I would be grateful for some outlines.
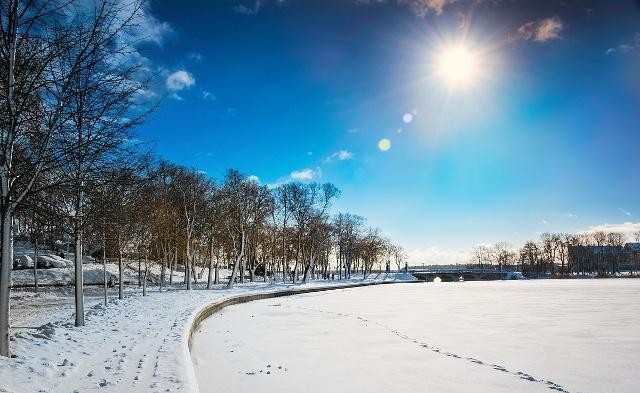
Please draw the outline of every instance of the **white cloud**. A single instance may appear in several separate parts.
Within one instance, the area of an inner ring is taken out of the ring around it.
[[[435,13],[437,15],[441,15],[443,11],[446,6],[453,3],[458,0],[398,0],[398,4],[407,4],[412,10],[416,15],[422,17],[431,12]]]
[[[558,16],[554,16],[537,21],[531,21],[524,24],[519,27],[514,35],[510,36],[509,38],[511,42],[522,40],[532,40],[540,42],[544,42],[561,38],[560,34],[564,27],[562,20]]]
[[[184,70],[179,70],[169,74],[166,80],[166,87],[170,90],[175,92],[181,90],[186,89],[192,86],[196,83],[195,79],[192,74]]]
[[[620,208],[618,208],[619,211],[626,216],[631,217],[629,216],[633,216],[633,215],[630,211]]]
[[[359,131],[359,129],[357,128],[350,128],[352,129],[348,129],[347,132],[348,133],[358,133]]]
[[[635,50],[640,49],[640,32],[635,34],[632,42],[620,44],[621,45],[607,49],[606,54],[621,53],[627,53]]]
[[[296,170],[291,172],[289,177],[293,180],[300,181],[310,181],[321,177],[321,171],[319,167],[314,169],[310,168],[304,168],[306,169]]]
[[[204,90],[203,89],[202,96],[204,100],[207,100],[214,101],[217,99],[215,95],[208,91]]]
[[[632,222],[625,222],[620,224],[608,224],[608,223],[592,226],[591,226],[586,230],[578,232],[581,233],[592,233],[597,231],[612,232],[616,232],[621,233],[626,236],[627,240],[633,240],[636,232],[640,231],[640,222],[636,223]]]
[[[410,265],[420,265],[422,264],[429,265],[458,264],[463,264],[469,262],[470,256],[470,251],[466,249],[443,249],[435,246],[425,248],[408,250],[407,255]]]
[[[248,181],[253,182],[257,184],[260,184],[260,180],[258,176],[252,175],[251,175],[247,177],[247,179]]]
[[[151,2],[145,2],[140,7],[140,2],[132,1],[117,1],[113,3],[117,11],[120,18],[128,18],[135,13],[135,17],[132,21],[133,29],[127,29],[122,34],[128,34],[133,41],[144,42],[152,42],[161,45],[165,36],[172,31],[171,26],[166,22],[161,21],[151,14]],[[86,0],[85,2],[80,2],[81,6],[86,7],[89,9],[95,4]]]
[[[253,15],[258,14],[260,10],[262,7],[262,0],[255,0],[255,1],[251,7],[247,6],[243,4],[238,5],[234,7],[233,6],[233,10],[239,13],[247,15]]]
[[[325,163],[331,163],[337,161],[342,161],[349,160],[353,159],[354,155],[352,152],[345,150],[339,150],[327,157],[323,160]]]
[[[540,21],[536,32],[535,39],[537,41],[544,42],[546,41],[560,38],[560,34],[564,27],[562,22],[559,17],[555,16],[554,17],[543,19],[545,20]]]

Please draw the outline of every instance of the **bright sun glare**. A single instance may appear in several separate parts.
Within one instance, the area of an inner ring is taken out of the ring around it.
[[[447,46],[437,54],[437,74],[449,87],[458,88],[466,87],[474,83],[478,77],[480,72],[480,67],[478,55],[472,51],[467,47],[463,45]]]

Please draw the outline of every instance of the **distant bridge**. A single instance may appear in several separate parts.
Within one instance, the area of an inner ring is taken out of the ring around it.
[[[443,282],[462,281],[480,281],[503,280],[507,280],[524,279],[523,275],[519,272],[509,271],[503,271],[492,269],[468,269],[464,268],[438,269],[432,269],[426,268],[414,267],[409,269],[409,273],[420,280],[431,282],[438,278]]]

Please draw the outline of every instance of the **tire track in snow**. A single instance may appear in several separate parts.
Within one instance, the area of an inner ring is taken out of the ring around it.
[[[545,385],[548,389],[563,393],[572,393],[561,385],[550,380],[534,377],[528,373],[520,371],[512,371],[503,366],[487,362],[471,357],[464,357],[454,353],[445,351],[436,346],[431,345],[427,343],[413,338],[403,333],[377,321],[370,320],[360,316],[350,314],[310,308],[298,306],[282,305],[285,307],[308,311],[335,315],[347,318],[356,319],[364,323],[371,323],[377,325],[382,328],[406,341],[411,342],[440,355],[468,361],[474,364],[485,367],[490,368],[495,371],[506,373],[522,380],[534,383],[539,383]]]

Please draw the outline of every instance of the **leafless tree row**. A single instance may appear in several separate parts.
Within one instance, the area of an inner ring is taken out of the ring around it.
[[[636,272],[640,273],[640,250],[633,244],[626,244],[625,235],[615,232],[596,231],[588,233],[577,234],[555,233],[545,233],[541,234],[539,241],[527,241],[518,250],[505,243],[497,243],[492,246],[481,245],[473,248],[471,258],[471,264],[481,267],[497,267],[503,269],[517,269],[529,276],[581,274],[617,274],[623,269],[632,273]],[[640,242],[640,231],[634,234],[635,242]]]

